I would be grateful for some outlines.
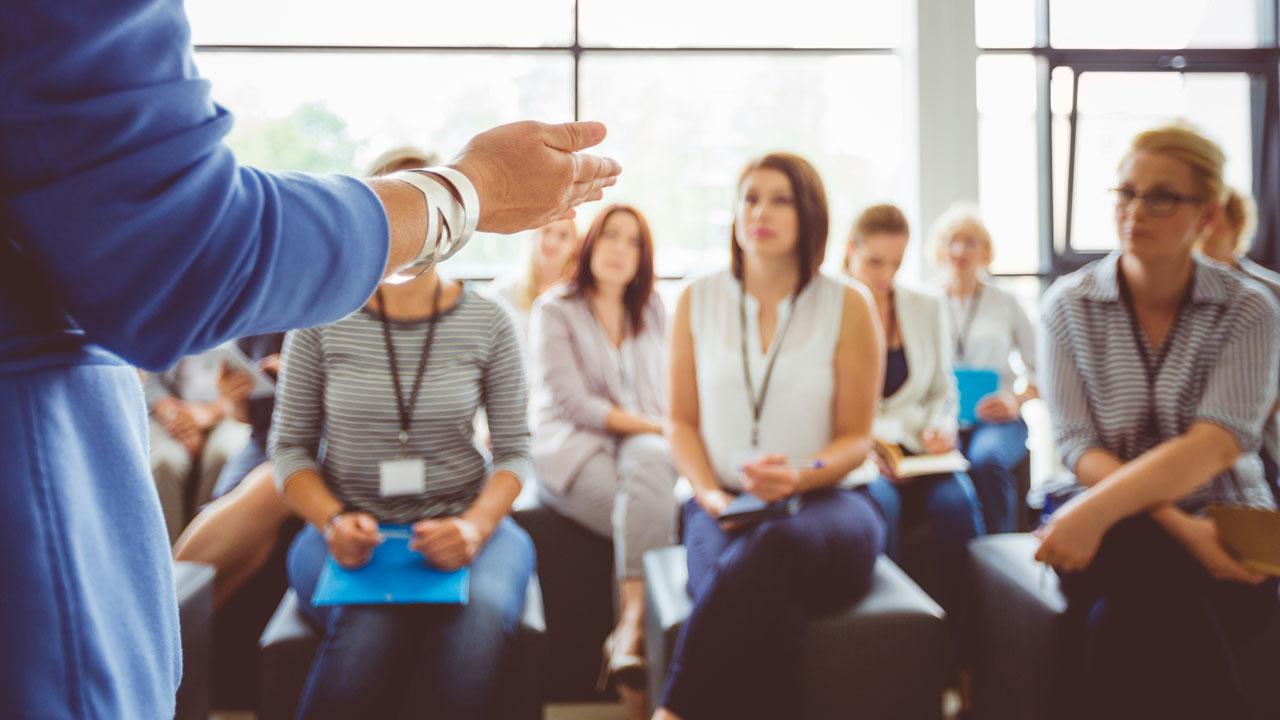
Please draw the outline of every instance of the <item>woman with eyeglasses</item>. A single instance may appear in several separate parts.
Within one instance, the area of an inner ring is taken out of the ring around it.
[[[1206,508],[1217,503],[1274,509],[1258,455],[1264,425],[1274,401],[1280,355],[1280,307],[1264,289],[1193,253],[1197,240],[1221,211],[1223,155],[1219,147],[1187,126],[1175,125],[1139,133],[1119,166],[1115,213],[1120,251],[1058,280],[1043,299],[1044,331],[1039,348],[1042,388],[1051,409],[1058,448],[1084,490],[1061,507],[1038,532],[1041,542],[1036,558],[1057,567],[1068,602],[1068,619],[1080,629],[1060,635],[1071,643],[1059,703],[1066,717],[1252,718],[1278,716],[1274,698],[1275,650],[1260,643],[1277,610],[1277,583],[1242,567],[1222,546]]]
[[[936,220],[931,233],[937,262],[947,271],[942,288],[952,330],[954,367],[996,372],[998,380],[997,390],[978,400],[971,423],[959,429],[958,444],[971,464],[969,475],[981,504],[985,528],[988,533],[1014,532],[1024,499],[1019,496],[1014,468],[1026,458],[1028,430],[1020,415],[1024,403],[1039,396],[1035,381],[1035,328],[1015,296],[989,281],[987,274],[995,255],[991,235],[975,207],[957,203]],[[1019,376],[1011,361],[1016,352],[1026,381],[1021,390],[1014,389]]]

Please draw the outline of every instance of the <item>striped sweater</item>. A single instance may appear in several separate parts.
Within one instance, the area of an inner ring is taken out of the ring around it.
[[[1231,432],[1242,451],[1233,469],[1213,478],[1177,503],[1185,510],[1198,513],[1211,503],[1228,503],[1270,508],[1274,506],[1258,453],[1266,423],[1276,395],[1280,362],[1280,307],[1267,291],[1219,266],[1197,258],[1191,299],[1182,321],[1168,337],[1169,351],[1155,382],[1154,397],[1150,397],[1146,372],[1117,283],[1119,254],[1113,254],[1058,280],[1042,299],[1043,330],[1039,350],[1039,386],[1051,410],[1056,441],[1066,466],[1072,470],[1086,450],[1100,447],[1126,462],[1186,432],[1193,423],[1209,422]],[[1147,347],[1148,356],[1155,359],[1158,349]],[[1151,406],[1155,408],[1154,423],[1147,420]]]
[[[381,322],[368,307],[334,324],[291,332],[285,341],[270,448],[277,483],[282,487],[294,473],[307,469],[318,471],[333,494],[348,507],[372,513],[380,522],[405,523],[424,518],[460,514],[475,500],[490,472],[506,470],[525,480],[531,473],[524,365],[516,325],[498,303],[466,288],[457,303],[442,313],[417,403],[413,410],[407,456],[426,460],[426,491],[420,495],[382,497],[379,490],[379,463],[399,456],[399,419]],[[426,320],[390,323],[401,383],[407,403],[429,325]],[[482,405],[486,411],[493,447],[492,468],[474,440],[473,419]]]

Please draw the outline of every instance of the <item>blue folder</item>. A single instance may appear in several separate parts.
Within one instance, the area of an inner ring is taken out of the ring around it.
[[[312,601],[315,606],[381,604],[467,604],[469,594],[469,566],[450,572],[439,570],[429,565],[423,555],[408,548],[412,533],[409,525],[385,525],[380,528],[385,540],[374,551],[368,564],[356,570],[343,569],[330,554],[322,570]]]
[[[999,376],[996,371],[989,369],[961,366],[956,366],[954,372],[959,393],[959,425],[964,426],[970,426],[976,424],[978,420],[976,410],[978,404],[985,397],[998,391],[999,386]]]

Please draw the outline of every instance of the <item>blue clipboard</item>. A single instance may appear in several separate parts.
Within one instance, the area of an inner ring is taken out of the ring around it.
[[[322,570],[311,602],[316,606],[387,604],[467,604],[469,597],[469,566],[450,572],[439,570],[429,565],[422,554],[408,549],[412,533],[409,525],[385,525],[380,527],[385,539],[374,551],[368,564],[356,570],[343,569],[329,554]]]
[[[959,414],[958,418],[960,426],[972,426],[978,422],[976,410],[978,404],[985,397],[999,390],[999,376],[997,372],[989,369],[961,366],[957,366],[953,370],[959,393]]]

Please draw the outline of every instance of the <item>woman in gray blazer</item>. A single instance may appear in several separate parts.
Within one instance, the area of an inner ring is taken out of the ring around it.
[[[615,685],[633,717],[644,717],[644,662],[641,656],[644,608],[642,557],[647,550],[671,544],[675,513],[673,490],[676,474],[662,429],[665,412],[665,313],[654,286],[652,238],[643,215],[632,207],[616,205],[603,209],[589,229],[579,254],[576,275],[565,287],[549,291],[535,304],[531,320],[533,451],[541,501],[593,531],[613,540],[621,606],[618,624],[606,642],[603,678]]]

